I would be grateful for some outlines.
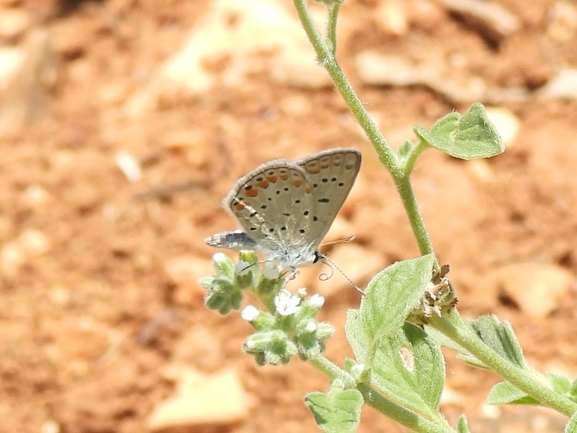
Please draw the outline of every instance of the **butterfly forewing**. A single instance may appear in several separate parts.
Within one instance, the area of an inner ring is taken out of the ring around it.
[[[279,249],[288,249],[295,244],[301,246],[310,243],[309,230],[309,222],[312,218],[312,208],[314,204],[313,189],[307,180],[305,171],[297,164],[284,160],[276,160],[262,165],[239,180],[231,192],[225,199],[225,205],[237,219],[248,235],[256,240],[261,250],[275,251]]]
[[[361,157],[360,152],[354,149],[332,149],[295,161],[307,172],[307,178],[313,189],[313,205],[311,209],[312,216],[311,221],[311,236],[317,239],[316,246],[318,246],[330,228],[332,223],[347,197],[354,183],[360,169]]]

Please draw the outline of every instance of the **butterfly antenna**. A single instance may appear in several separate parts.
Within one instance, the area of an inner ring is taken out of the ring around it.
[[[333,267],[339,271],[343,276],[362,296],[366,295],[364,291],[349,278],[340,268],[337,264],[324,255],[321,255],[323,261],[331,270],[331,274],[322,274],[318,277],[323,281],[330,279],[334,275],[334,271]]]

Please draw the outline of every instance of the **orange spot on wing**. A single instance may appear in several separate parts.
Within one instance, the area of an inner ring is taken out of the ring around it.
[[[294,182],[293,180],[293,185],[296,187],[300,187],[303,183],[303,181],[301,180],[295,180]]]
[[[253,189],[246,191],[246,195],[249,197],[256,197],[258,194],[258,190],[254,189]]]
[[[281,174],[280,176],[281,180],[285,180],[285,182],[288,178],[289,177],[288,174]]]
[[[261,188],[265,189],[269,186],[269,182],[265,180],[263,181],[258,183],[257,186]]]
[[[312,189],[310,187],[306,187],[305,189],[305,193],[312,193]]]
[[[235,205],[235,209],[238,211],[242,211],[246,206],[246,203],[242,202]]]
[[[273,176],[275,175],[267,177],[267,180],[272,183],[276,183],[278,179],[277,176]]]

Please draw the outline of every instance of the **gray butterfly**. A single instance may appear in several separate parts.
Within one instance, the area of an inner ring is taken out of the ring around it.
[[[263,254],[266,259],[279,264],[282,269],[292,269],[317,263],[323,256],[318,250],[319,246],[352,188],[359,171],[361,162],[361,154],[357,149],[337,148],[320,152],[292,162],[284,159],[273,160],[262,165],[240,178],[224,200],[224,207],[237,219],[244,231],[237,230],[216,234],[204,240],[208,245],[235,250],[252,250]]]

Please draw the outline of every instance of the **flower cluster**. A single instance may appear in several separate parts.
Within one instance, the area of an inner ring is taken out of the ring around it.
[[[324,298],[319,295],[314,295],[309,298],[306,297],[306,291],[301,289],[294,294],[282,288],[274,298],[274,312],[268,312],[260,311],[253,306],[247,306],[242,313],[242,317],[251,323],[257,332],[248,337],[243,348],[245,352],[255,355],[258,364],[274,364],[287,363],[293,356],[297,355],[302,359],[308,359],[317,355],[324,351],[324,341],[334,334],[334,328],[330,324],[317,321],[315,317],[324,303]]]
[[[316,315],[324,304],[324,298],[319,295],[308,296],[304,288],[292,293],[285,289],[287,281],[273,264],[267,263],[262,271],[255,253],[241,252],[240,259],[236,264],[227,256],[221,253],[215,254],[213,260],[218,275],[202,278],[199,283],[208,291],[205,301],[206,306],[223,314],[240,308],[244,290],[252,292],[261,303],[266,306],[266,310],[261,310],[252,305],[245,307],[241,314],[242,318],[250,322],[256,332],[246,339],[243,350],[255,356],[257,363],[275,365],[288,362],[296,354],[302,359],[309,359],[323,352],[325,348],[324,341],[334,334],[333,325],[316,321]]]

